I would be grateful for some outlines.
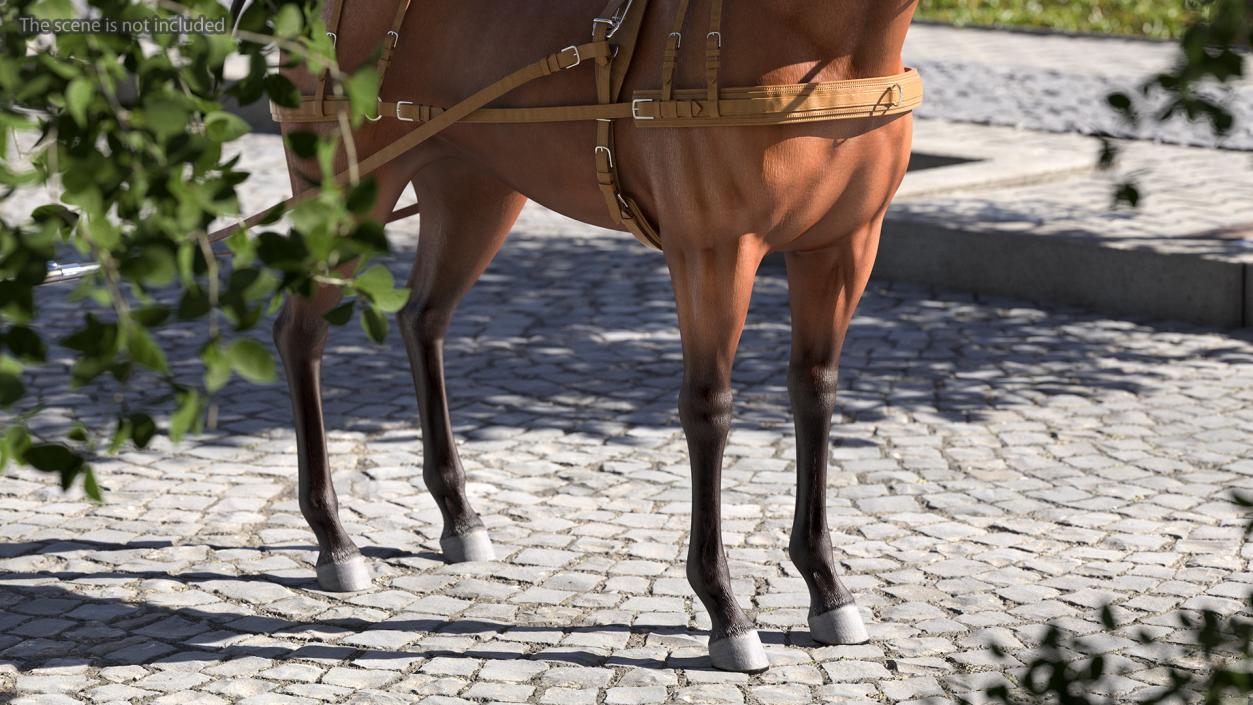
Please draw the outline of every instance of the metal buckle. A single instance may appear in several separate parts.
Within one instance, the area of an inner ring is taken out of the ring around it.
[[[376,116],[372,118],[367,115],[365,119],[371,122],[376,122],[380,120],[383,116],[381,112],[381,97],[377,98]]]
[[[578,47],[575,45],[571,45],[562,50],[560,53],[564,53],[569,51],[573,51],[575,58],[575,62],[569,66],[565,67],[565,69],[573,68],[581,64],[582,59]]]
[[[714,31],[716,32],[709,32],[707,35],[707,39],[716,37],[717,41],[717,46],[720,50],[722,47],[722,36],[720,32]]]
[[[652,99],[644,98],[637,98],[632,101],[631,106],[632,117],[637,120],[655,120],[656,116],[649,116],[641,115],[639,111],[639,105],[642,103],[649,103],[656,102]]]
[[[608,160],[608,165],[610,169],[614,169],[614,162],[612,150],[608,147],[603,145],[597,145],[594,150],[594,154],[597,154],[603,151],[606,155]]]
[[[398,44],[399,36],[397,31],[392,30],[387,32],[387,35],[393,37],[393,50]]]
[[[629,220],[633,219],[630,212],[630,206],[620,192],[615,195],[620,206],[622,216],[624,220]]]
[[[678,49],[681,48],[682,42],[682,32],[673,32],[667,36],[678,38],[674,48]]]
[[[400,112],[403,105],[413,105],[413,101],[396,101],[396,118],[401,121],[406,122],[414,122],[416,118],[409,118],[407,119],[402,117]]]
[[[327,32],[326,35],[331,38],[333,48],[336,48],[337,44],[337,37],[336,33],[332,32]]]
[[[601,24],[607,25],[608,29],[606,35],[607,39],[616,30],[617,24],[612,18],[597,18],[593,20],[592,36],[595,40],[597,25]]]

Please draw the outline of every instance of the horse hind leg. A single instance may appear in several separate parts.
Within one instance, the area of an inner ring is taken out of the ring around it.
[[[826,491],[830,431],[836,396],[836,381],[840,353],[851,319],[869,278],[882,220],[873,221],[832,247],[786,254],[793,334],[788,384],[793,409],[797,447],[797,498],[789,554],[807,584],[812,601],[808,620],[812,638],[823,644],[858,644],[870,640],[850,591],[838,580],[826,516]]]
[[[423,210],[416,258],[408,283],[412,294],[397,319],[408,354],[418,401],[422,433],[424,480],[442,515],[441,550],[449,562],[494,560],[494,550],[483,523],[465,493],[465,475],[453,437],[444,372],[444,339],[454,311],[462,297],[478,279],[503,244],[526,199],[494,178],[461,163],[444,160],[420,172],[413,183]]]

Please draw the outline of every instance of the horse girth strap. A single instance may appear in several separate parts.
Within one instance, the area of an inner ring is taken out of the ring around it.
[[[705,89],[678,89],[670,101],[660,100],[661,91],[637,91],[632,102],[529,108],[479,108],[458,122],[485,124],[519,124],[631,119],[637,128],[770,125],[889,116],[910,112],[922,104],[924,91],[922,79],[914,69],[893,76],[793,85],[721,89],[719,117],[710,116]],[[348,99],[336,96],[325,99],[330,113],[323,117],[311,100],[296,109],[271,105],[272,118],[279,123],[323,123],[335,120],[338,112],[348,111]],[[409,122],[426,122],[447,112],[444,108],[405,101],[380,101],[378,116]]]

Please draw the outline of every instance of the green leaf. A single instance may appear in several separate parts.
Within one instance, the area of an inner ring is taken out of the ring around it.
[[[361,319],[362,327],[370,338],[375,342],[380,343],[384,342],[388,332],[389,324],[387,319],[377,307],[369,306],[363,309]]]
[[[223,111],[215,111],[205,117],[205,135],[214,142],[223,143],[230,142],[247,134],[251,131],[248,123],[239,116]]]
[[[18,375],[7,372],[0,372],[0,407],[7,407],[22,398],[25,393],[25,387]]]
[[[257,383],[274,381],[276,374],[276,369],[274,359],[269,349],[258,341],[246,338],[237,340],[231,344],[227,352],[233,370],[244,378]]]
[[[134,413],[129,416],[128,421],[131,427],[131,437],[136,446],[144,449],[155,435],[157,428],[154,420],[148,414],[142,413]]]
[[[202,408],[201,396],[195,390],[182,390],[177,395],[177,406],[170,418],[169,425],[169,432],[172,439],[176,442],[180,440],[197,425],[200,419]]]
[[[334,325],[345,325],[351,318],[356,302],[355,300],[349,300],[324,314],[324,319]]]
[[[95,93],[96,89],[91,81],[80,76],[71,81],[66,90],[65,96],[67,109],[74,120],[80,127],[87,125],[87,108]]]
[[[302,159],[311,159],[316,156],[318,136],[312,132],[301,130],[289,133],[286,137],[287,142],[294,154]]]
[[[354,283],[357,289],[371,295],[390,290],[394,288],[394,278],[389,269],[380,265],[371,268],[357,277]]]
[[[379,76],[373,66],[366,66],[356,72],[344,82],[344,89],[350,101],[352,109],[353,123],[360,124],[361,119],[367,116],[374,116],[377,111],[379,88]]]
[[[31,329],[24,326],[14,326],[4,335],[3,340],[16,357],[23,360],[33,362],[42,362],[46,356],[46,348],[40,336]]]
[[[211,393],[217,392],[229,382],[231,375],[231,364],[228,356],[217,343],[213,341],[205,345],[201,352],[201,360],[205,367],[204,380],[206,390]]]
[[[369,213],[376,201],[378,192],[376,179],[370,176],[364,179],[350,190],[346,201],[346,205],[349,211],[357,215],[363,216]]]
[[[283,107],[298,108],[301,102],[301,95],[299,89],[286,77],[280,74],[269,74],[264,80],[264,87],[267,94],[274,103]]]
[[[291,39],[300,34],[304,23],[299,4],[295,3],[289,3],[282,6],[274,20],[274,32],[276,36],[285,39]]]
[[[81,456],[62,444],[52,443],[45,443],[32,446],[25,451],[23,458],[25,462],[39,470],[47,472],[72,473],[80,469],[84,462]]]
[[[138,364],[158,372],[164,373],[168,372],[168,363],[163,352],[149,333],[136,322],[129,330],[127,341],[127,351],[134,362]]]
[[[91,468],[88,466],[83,468],[83,486],[84,492],[89,498],[98,503],[103,503],[103,499],[102,492],[98,484],[94,473]]]

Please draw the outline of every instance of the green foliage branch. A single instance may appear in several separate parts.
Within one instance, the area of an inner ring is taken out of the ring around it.
[[[102,494],[89,460],[128,447],[145,447],[160,433],[176,441],[213,423],[213,395],[234,377],[264,383],[276,377],[271,350],[248,334],[289,295],[306,295],[324,283],[342,286],[350,298],[326,317],[340,326],[360,307],[362,325],[373,339],[382,340],[388,330],[384,314],[398,310],[406,297],[385,267],[363,265],[388,249],[382,225],[367,218],[376,198],[373,180],[356,178],[342,187],[333,179],[337,152],[355,155],[350,133],[376,105],[378,80],[371,62],[348,74],[338,67],[317,0],[256,0],[243,14],[234,33],[143,36],[127,32],[33,35],[24,32],[22,17],[52,20],[76,17],[70,0],[6,0],[0,7],[0,203],[40,203],[19,217],[0,217],[0,457],[0,470],[15,462],[57,475],[64,489],[80,483],[88,496],[100,501]],[[334,91],[347,95],[353,109],[329,135],[298,131],[287,136],[290,149],[319,168],[304,177],[322,192],[288,211],[289,232],[273,229],[284,213],[272,212],[256,233],[238,229],[223,243],[230,262],[215,254],[207,234],[215,220],[239,217],[239,193],[248,177],[227,146],[250,132],[244,120],[224,108],[231,102],[245,106],[267,98],[287,107],[299,104],[299,90],[280,69],[301,69],[330,76]],[[36,434],[32,422],[41,409],[28,391],[31,375],[61,373],[49,352],[52,341],[68,352],[72,385],[92,388],[114,399],[112,419],[75,418],[71,424]],[[122,21],[176,17],[222,19],[228,12],[218,1],[88,0],[88,15]],[[172,325],[203,326],[205,339],[190,375],[173,367],[160,331]],[[99,270],[75,286],[35,295],[52,262],[66,255],[99,265]],[[68,297],[84,310],[75,328],[51,341],[42,330],[50,315],[44,297]],[[229,83],[224,76],[227,59],[240,55],[249,67],[243,79]],[[281,67],[272,67],[267,58],[276,46],[282,49]]]
[[[1135,126],[1146,120],[1164,122],[1180,116],[1192,122],[1206,122],[1214,135],[1220,138],[1229,134],[1235,126],[1235,118],[1230,108],[1230,94],[1222,90],[1246,76],[1249,50],[1253,42],[1253,0],[1185,0],[1184,5],[1196,7],[1197,18],[1184,31],[1179,41],[1179,53],[1172,67],[1145,80],[1134,93],[1116,92],[1107,96],[1108,105],[1128,124]],[[1138,205],[1141,199],[1141,190],[1133,178],[1118,184],[1114,198],[1116,204]],[[1118,142],[1109,138],[1103,138],[1099,165],[1112,170],[1117,164],[1120,151]]]

